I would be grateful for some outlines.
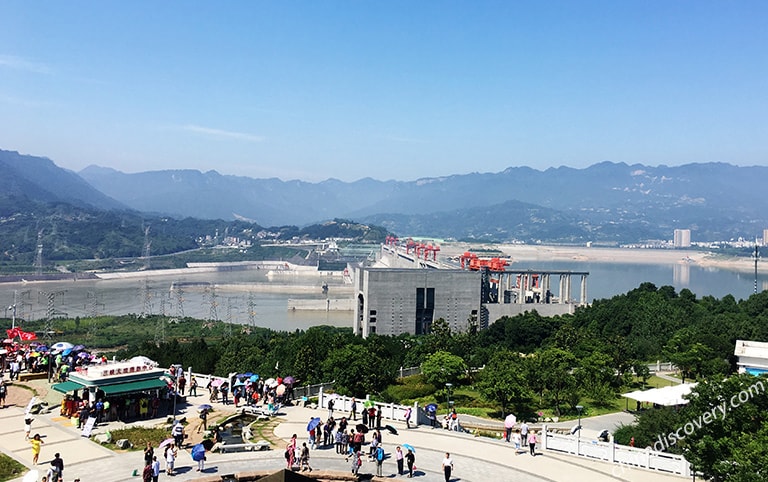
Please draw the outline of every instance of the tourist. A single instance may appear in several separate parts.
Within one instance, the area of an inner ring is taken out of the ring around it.
[[[444,474],[445,478],[445,482],[449,482],[454,467],[452,458],[450,457],[450,453],[446,452],[445,457],[442,462],[442,467]]]
[[[309,463],[310,453],[309,447],[308,447],[306,441],[302,446],[300,458],[300,471],[304,471],[305,467],[309,472],[313,471]]]
[[[537,439],[535,430],[531,430],[528,435],[527,439],[530,450],[530,454],[535,457],[535,447]]]
[[[522,441],[522,446],[526,448],[528,444],[527,439],[529,431],[529,426],[526,421],[523,421],[523,422],[520,428],[521,437]]]
[[[153,456],[152,461],[152,482],[158,482],[159,475],[160,471],[160,463],[157,459],[157,456]]]
[[[296,434],[293,434],[287,446],[287,467],[290,471],[295,463],[295,455],[297,444],[297,438]]]
[[[331,418],[333,417],[334,403],[334,399],[332,398],[331,397],[328,401],[327,405],[328,413],[328,417]]]
[[[357,406],[356,399],[353,397],[351,401],[351,407],[349,415],[349,417],[356,421],[356,410]]]
[[[176,457],[178,452],[174,443],[170,443],[165,450],[166,470],[166,474],[170,476],[174,476],[174,468]]]
[[[415,468],[415,456],[412,450],[408,448],[408,452],[405,456],[406,463],[408,468],[408,473],[409,473],[408,477],[410,478],[413,476],[413,472]]]
[[[203,431],[207,431],[207,424],[208,410],[206,409],[202,409],[199,415],[201,422],[198,426],[197,431],[197,433],[200,433],[201,429],[201,427]]]
[[[515,455],[519,455],[522,443],[522,437],[520,431],[520,429],[517,429],[512,436],[512,441],[514,445],[515,449]]]
[[[192,374],[190,378],[189,396],[193,397],[197,397],[197,391],[196,391],[198,386],[196,376],[195,378]]]
[[[144,459],[145,465],[151,465],[154,455],[154,451],[150,441],[148,441],[144,450]]]
[[[412,413],[412,411],[411,407],[409,407],[405,410],[404,417],[404,418],[406,422],[407,429],[410,429],[410,420]]]
[[[24,421],[25,441],[29,440],[33,418],[28,416],[24,419]],[[80,422],[78,420],[78,427],[79,429],[79,424]]]
[[[33,465],[37,465],[41,449],[41,445],[45,443],[41,438],[39,434],[35,434],[33,438],[29,441],[32,447],[32,453],[33,457],[32,461]]]
[[[396,449],[395,457],[397,465],[398,475],[402,475],[403,473],[404,455],[402,451],[400,446],[397,446]]]
[[[151,461],[147,464],[145,460],[145,466],[142,472],[142,478],[143,482],[152,482],[152,468]]]
[[[357,475],[360,467],[362,464],[362,459],[361,455],[359,451],[353,451],[352,454],[352,458],[351,456],[352,461],[351,470],[353,474]]]
[[[2,402],[2,408],[5,408],[7,391],[7,388],[3,379],[1,377],[0,380],[0,402]]]
[[[182,424],[180,420],[177,420],[173,426],[171,433],[175,441],[176,446],[181,447],[183,446],[184,436],[184,429]]]
[[[382,477],[383,475],[383,462],[385,455],[384,449],[380,445],[376,448],[375,457],[377,469],[377,476]]]
[[[63,475],[64,463],[62,458],[61,458],[59,453],[55,453],[54,458],[50,463],[52,470],[53,476],[48,478],[51,480],[56,480],[63,479]]]

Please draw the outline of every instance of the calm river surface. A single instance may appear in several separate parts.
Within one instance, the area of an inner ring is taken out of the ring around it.
[[[0,284],[0,302],[5,308],[12,304],[16,292],[17,317],[21,319],[44,319],[49,308],[49,293],[55,293],[53,310],[70,317],[98,314],[163,313],[171,316],[182,315],[204,319],[216,319],[248,325],[253,320],[254,325],[280,330],[305,329],[314,325],[351,326],[353,314],[348,311],[288,311],[288,299],[325,299],[321,286],[324,280],[316,277],[285,277],[270,282],[264,271],[251,270],[113,280],[89,280]],[[587,299],[607,298],[630,291],[646,280],[658,286],[671,285],[678,291],[687,287],[699,297],[710,295],[720,298],[731,293],[737,300],[748,298],[754,291],[754,275],[684,263],[657,265],[646,264],[520,261],[513,264],[512,269],[529,269],[589,271]],[[328,280],[330,298],[348,298],[352,289],[338,280]],[[768,275],[758,274],[758,290],[768,289]],[[182,283],[182,293],[171,289],[173,283]],[[214,291],[205,288],[208,283],[217,285]],[[290,289],[281,289],[285,285],[290,285]],[[4,316],[11,317],[7,309]]]

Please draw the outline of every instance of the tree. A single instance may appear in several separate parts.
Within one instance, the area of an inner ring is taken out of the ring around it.
[[[352,396],[362,397],[367,394],[381,393],[388,385],[394,382],[396,370],[388,361],[372,356],[371,352],[363,345],[348,345],[331,351],[322,363],[324,372],[335,381],[335,388],[339,393]]]
[[[476,385],[482,396],[488,400],[501,404],[502,417],[504,417],[508,408],[520,410],[522,404],[531,399],[532,393],[526,382],[526,368],[523,360],[519,354],[506,350],[502,350],[495,352],[482,371],[480,378]]]
[[[529,372],[529,377],[539,380],[538,386],[546,391],[554,404],[555,411],[558,416],[561,415],[560,406],[565,391],[570,387],[575,386],[576,381],[571,371],[577,363],[575,357],[572,353],[556,348],[550,348],[537,353],[533,363],[534,369]],[[536,382],[531,385],[536,387]]]
[[[447,383],[456,383],[466,372],[467,368],[462,358],[444,351],[439,351],[428,356],[422,365],[422,373],[426,381],[438,387],[442,387]]]
[[[689,422],[682,426],[684,438],[679,442],[688,461],[706,478],[723,482],[738,481],[761,481],[767,478],[765,459],[768,455],[768,392],[768,378],[742,374],[729,377],[724,380],[719,376],[699,382],[689,397],[689,402],[681,412],[680,420]],[[676,435],[679,427],[673,427]],[[668,435],[672,431],[659,432]]]

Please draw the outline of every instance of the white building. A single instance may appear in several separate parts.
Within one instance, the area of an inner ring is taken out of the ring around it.
[[[739,373],[745,372],[756,375],[764,373],[768,373],[768,343],[764,342],[737,340],[736,342],[734,354],[738,359],[737,363]]]
[[[691,246],[691,234],[690,229],[675,229],[674,231],[673,244],[675,248],[687,248]]]

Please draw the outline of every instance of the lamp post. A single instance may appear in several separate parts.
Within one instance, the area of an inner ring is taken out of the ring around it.
[[[578,404],[575,408],[577,409],[578,413],[577,437],[580,438],[581,428],[580,420],[581,418],[581,414],[584,407]]]
[[[446,390],[447,396],[447,403],[449,412],[450,414],[450,408],[451,402],[450,398],[452,385],[452,383],[447,382],[449,383],[445,383]]]
[[[6,316],[9,309],[12,313],[12,329],[15,329],[16,309],[17,308],[16,301],[16,297],[17,293],[15,289],[14,292],[14,297],[13,304],[7,307],[5,311],[6,311]]]

